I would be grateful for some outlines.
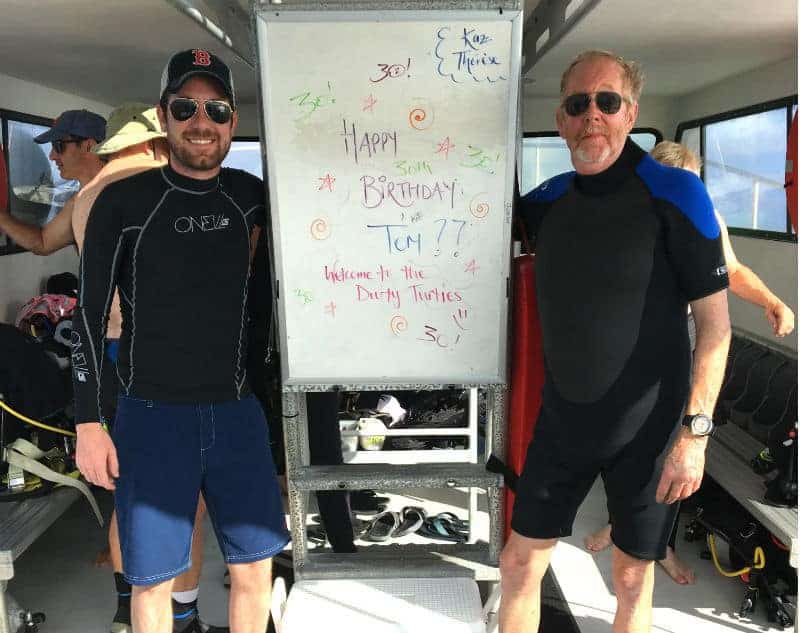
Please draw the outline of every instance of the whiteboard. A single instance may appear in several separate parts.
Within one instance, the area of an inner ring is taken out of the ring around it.
[[[513,181],[516,158],[521,42],[520,11],[443,12],[367,11],[361,12],[269,11],[257,15],[259,66],[269,184],[284,386],[439,384],[487,385],[505,383],[507,311]]]

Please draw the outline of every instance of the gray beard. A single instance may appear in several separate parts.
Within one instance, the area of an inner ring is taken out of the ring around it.
[[[596,158],[593,159],[589,158],[588,154],[583,150],[577,149],[575,153],[578,159],[582,162],[592,164],[601,162],[607,159],[611,152],[610,148],[607,148],[604,152]]]

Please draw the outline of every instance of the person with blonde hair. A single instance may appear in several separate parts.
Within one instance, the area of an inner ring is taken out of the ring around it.
[[[791,333],[795,326],[795,317],[793,311],[771,291],[759,276],[749,267],[738,260],[732,246],[725,221],[719,211],[715,209],[715,214],[721,229],[722,242],[730,282],[729,290],[737,296],[764,309],[765,315],[776,337],[783,337]],[[695,152],[683,144],[669,141],[661,141],[651,151],[651,157],[665,165],[686,169],[700,176],[702,162]]]

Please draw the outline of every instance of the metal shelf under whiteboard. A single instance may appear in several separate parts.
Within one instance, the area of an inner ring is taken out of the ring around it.
[[[343,454],[345,464],[409,464],[432,463],[456,463],[461,462],[478,463],[478,428],[477,411],[468,413],[468,426],[445,428],[441,427],[429,428],[422,427],[416,428],[388,429],[384,432],[370,433],[354,430],[341,432],[343,438],[349,436],[364,437],[378,435],[389,437],[407,436],[416,437],[443,437],[462,436],[467,438],[468,448],[462,449],[365,450],[361,449]]]

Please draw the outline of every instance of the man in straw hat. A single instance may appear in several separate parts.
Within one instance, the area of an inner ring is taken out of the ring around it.
[[[107,160],[102,169],[77,195],[72,213],[72,225],[76,243],[81,250],[91,208],[100,193],[107,185],[150,169],[163,167],[168,161],[168,146],[154,107],[146,104],[133,102],[122,104],[110,114],[107,129],[107,140],[93,148],[95,154]],[[202,518],[205,508],[201,497],[192,548],[193,567],[176,579],[173,594],[174,632],[195,633],[219,630],[201,623],[197,611],[197,596],[202,563]],[[111,633],[131,633],[130,603],[131,585],[124,580],[116,513],[113,513],[109,528],[109,547],[118,598],[117,608],[111,627]],[[115,291],[106,332],[106,356],[109,361],[116,362],[121,326],[121,314],[118,295]],[[116,372],[103,372],[101,393],[103,417],[108,423],[113,421],[118,391]]]
[[[167,148],[154,107],[139,103],[124,103],[111,113],[107,127],[107,140],[93,148],[93,153],[107,162],[76,196],[72,216],[72,234],[79,251],[82,249],[86,226],[91,208],[100,192],[109,184],[147,170],[163,166],[167,161]],[[119,339],[121,318],[118,295],[115,295],[107,328],[107,338],[113,340]]]

